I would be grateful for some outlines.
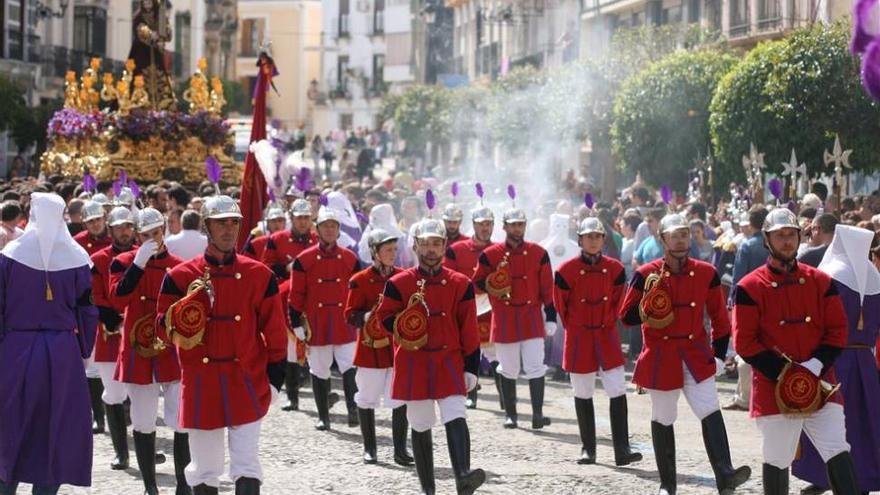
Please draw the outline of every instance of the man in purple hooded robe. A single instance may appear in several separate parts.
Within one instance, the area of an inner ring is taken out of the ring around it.
[[[880,383],[877,379],[876,363],[872,350],[880,330],[880,275],[869,259],[869,251],[874,234],[867,230],[840,224],[836,227],[834,237],[818,269],[831,275],[839,291],[848,320],[848,343],[834,365],[844,399],[846,437],[850,446],[860,492],[865,493],[880,490]],[[813,484],[800,493],[804,494],[818,494],[829,490],[829,482],[823,462],[807,435],[801,434],[801,456],[791,465],[794,476]]]
[[[63,219],[64,201],[55,194],[33,193],[31,203],[31,217],[24,234],[7,245],[0,254],[0,362],[4,365],[0,378],[0,495],[14,495],[19,481],[33,484],[33,494],[48,495],[56,494],[61,484],[89,486],[91,482],[92,442],[90,401],[83,360],[89,356],[94,343],[94,332],[97,322],[97,311],[92,303],[90,261],[86,251],[72,240]]]

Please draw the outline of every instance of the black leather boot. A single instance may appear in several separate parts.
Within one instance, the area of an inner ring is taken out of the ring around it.
[[[469,462],[470,456],[470,442],[467,424],[465,418],[458,418],[445,424],[447,440],[451,463],[456,481],[457,495],[470,495],[485,482],[485,472],[481,469],[470,470]]]
[[[764,495],[789,495],[789,469],[780,469],[764,462],[762,469],[762,474],[763,490]]]
[[[235,495],[260,495],[260,480],[254,478],[243,477],[236,479],[235,486]]]
[[[356,370],[353,368],[348,370],[342,375],[343,381],[343,387],[347,410],[347,419],[349,427],[357,427],[359,423],[358,418],[358,409],[354,398],[357,391],[357,387],[355,379]]]
[[[145,495],[158,495],[158,490],[156,482],[156,467],[155,446],[156,434],[155,432],[147,434],[134,431],[133,436],[138,467],[145,487]]]
[[[479,385],[467,393],[466,404],[466,409],[476,409],[477,405],[477,392]]]
[[[330,379],[321,379],[312,374],[312,385],[318,416],[318,418],[315,424],[315,428],[320,431],[326,431],[330,429],[329,409],[328,396],[330,384]]]
[[[110,405],[105,404],[107,427],[109,431],[115,455],[115,457],[111,462],[110,466],[112,470],[126,470],[129,466],[129,455],[124,407],[122,404]]]
[[[854,466],[850,452],[843,452],[828,460],[826,464],[827,468],[829,481],[834,495],[857,495],[861,493],[854,471]]]
[[[539,378],[534,378],[529,380],[529,385],[532,409],[532,429],[540,429],[551,424],[551,419],[543,416],[543,408],[545,385],[545,380],[544,376]]]
[[[201,484],[193,487],[193,495],[218,495],[218,487],[213,487],[205,484]]]
[[[92,427],[93,434],[105,433],[105,411],[102,396],[104,388],[100,378],[88,378],[88,383],[93,420]]]
[[[677,487],[676,472],[675,443],[674,425],[665,426],[655,421],[651,421],[652,439],[657,467],[661,483],[659,493],[661,495],[675,495]]]
[[[366,464],[377,464],[377,458],[376,434],[375,425],[375,411],[371,409],[358,408],[358,412],[360,427],[362,433],[364,449],[363,454],[363,462]]]
[[[579,464],[595,464],[596,460],[596,441],[595,418],[593,399],[587,399],[575,398],[575,407],[579,431],[582,443],[582,447],[580,459],[576,462]]]
[[[721,411],[716,411],[702,420],[702,433],[706,450],[716,478],[716,483],[719,493],[732,493],[734,489],[747,481],[751,474],[751,469],[747,465],[735,469],[732,465],[727,434]]]
[[[188,484],[185,475],[185,469],[191,461],[190,450],[188,440],[188,434],[184,433],[174,432],[173,453],[176,483],[176,488],[175,495],[193,495],[193,491]]]
[[[411,466],[414,460],[407,450],[407,432],[409,428],[406,413],[406,405],[393,409],[392,414],[392,436],[394,448],[394,462],[399,465],[404,466]]]
[[[421,433],[414,430],[411,433],[412,437],[413,451],[416,468],[423,495],[435,495],[435,489],[433,451],[432,433],[430,429]]]
[[[505,407],[506,417],[504,425],[505,428],[517,428],[517,419],[518,421],[516,403],[516,380],[509,379],[501,375],[502,397]]]
[[[642,460],[642,453],[631,452],[628,433],[628,409],[626,395],[624,395],[610,399],[610,419],[615,458],[615,464],[618,466],[624,466]]]
[[[287,363],[285,378],[285,388],[288,401],[282,407],[282,411],[295,411],[299,410],[299,365],[296,363],[291,363]]]
[[[491,363],[492,373],[496,389],[498,395],[499,403],[500,410],[505,410],[505,406],[502,393],[501,376],[496,370],[499,364],[498,360]]]

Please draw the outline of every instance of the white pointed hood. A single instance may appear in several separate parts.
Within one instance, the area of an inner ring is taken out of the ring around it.
[[[550,216],[549,227],[549,235],[539,243],[548,252],[553,270],[557,269],[562,263],[578,255],[580,251],[579,245],[569,237],[569,225],[570,217],[567,215],[554,213]]]
[[[63,218],[65,204],[61,197],[52,193],[33,193],[31,197],[30,218],[23,235],[8,244],[2,251],[3,255],[36,270],[49,271],[57,271],[80,267],[86,265],[91,267],[92,263],[86,251],[72,239]]]
[[[860,301],[863,302],[865,295],[872,295],[880,293],[880,274],[870,261],[868,256],[874,233],[868,230],[846,225],[838,224],[831,244],[826,251],[818,269],[830,275],[833,279],[855,291],[860,295]]]

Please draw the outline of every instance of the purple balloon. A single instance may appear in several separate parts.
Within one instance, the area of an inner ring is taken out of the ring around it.
[[[880,37],[868,46],[866,53],[863,56],[861,70],[861,77],[863,86],[870,96],[876,100],[880,100]]]
[[[877,10],[880,9],[880,2],[877,0],[858,0],[854,8],[853,35],[850,46],[852,53],[864,53],[868,48],[869,44],[877,38],[880,33],[880,25],[878,25],[878,14]]]

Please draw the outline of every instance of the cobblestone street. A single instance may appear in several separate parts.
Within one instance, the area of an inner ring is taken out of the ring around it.
[[[608,416],[608,402],[601,389],[596,396],[596,409],[599,465],[577,466],[580,446],[573,403],[568,385],[548,380],[545,411],[554,423],[542,431],[531,431],[527,387],[522,380],[518,386],[520,429],[511,431],[502,429],[503,413],[497,408],[497,397],[490,379],[481,376],[482,389],[477,410],[470,410],[468,418],[472,439],[472,466],[487,470],[487,482],[478,493],[497,494],[558,494],[637,495],[654,493],[658,485],[650,437],[650,403],[647,395],[628,394],[631,437],[634,449],[644,453],[644,461],[624,468],[614,467]],[[359,429],[345,425],[344,403],[340,402],[331,410],[334,429],[329,433],[315,431],[312,424],[316,415],[310,389],[301,390],[301,412],[285,413],[277,402],[262,425],[262,460],[265,477],[262,493],[403,494],[418,493],[418,482],[413,468],[403,468],[393,463],[390,436],[390,411],[378,411],[377,418],[380,464],[372,466],[362,465]],[[679,419],[676,424],[679,494],[715,494],[713,475],[703,445],[700,427],[683,398],[679,402]],[[734,465],[747,464],[753,469],[752,479],[736,493],[760,495],[760,436],[746,412],[724,412]],[[135,468],[121,472],[108,469],[112,451],[109,435],[96,435],[93,486],[90,490],[62,487],[60,493],[107,495],[142,493],[142,486]],[[454,484],[448,458],[444,429],[439,426],[434,429],[435,469],[438,493],[454,493]],[[169,457],[166,463],[158,467],[160,490],[168,495],[174,492],[173,462],[171,458],[172,432],[159,426],[157,444]],[[731,396],[734,383],[722,380],[719,384],[722,404]],[[225,479],[220,493],[233,493],[233,485]],[[792,478],[792,494],[805,485]],[[334,389],[341,393],[341,383],[334,378]],[[131,465],[136,465],[132,448]]]

